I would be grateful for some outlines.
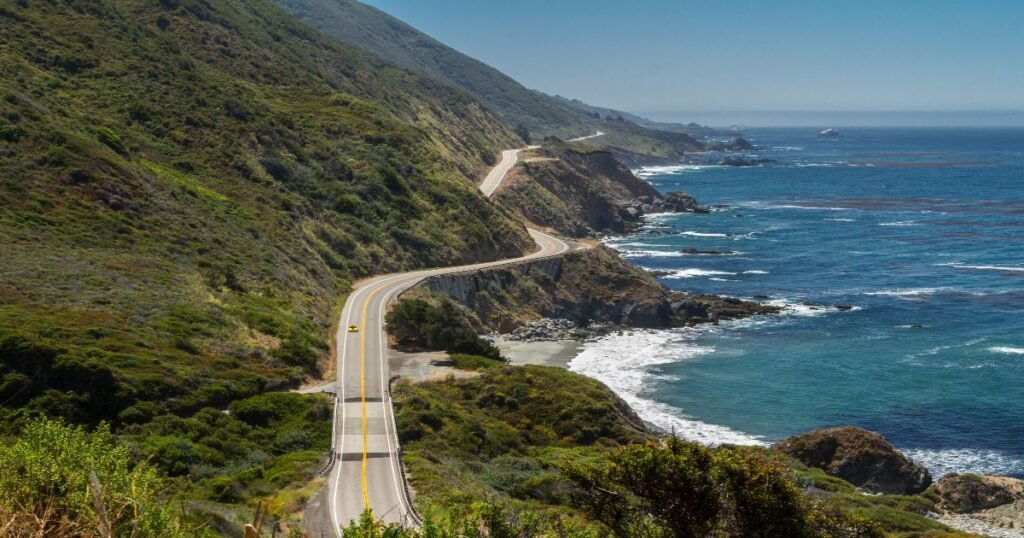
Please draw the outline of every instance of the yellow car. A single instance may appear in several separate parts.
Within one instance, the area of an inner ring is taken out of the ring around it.
[[[354,333],[359,331],[359,330],[358,326],[354,325],[350,325],[348,328],[348,332],[350,332]]]

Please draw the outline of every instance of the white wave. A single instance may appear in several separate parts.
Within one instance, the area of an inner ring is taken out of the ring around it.
[[[1024,461],[999,451],[989,450],[961,449],[912,449],[901,449],[907,456],[926,467],[936,477],[951,473],[1001,474],[1024,474]]]
[[[998,353],[1018,355],[1024,355],[1024,348],[1019,347],[1003,346],[995,346],[988,348],[990,351]]]
[[[700,333],[698,329],[685,329],[676,331],[633,331],[611,335],[584,344],[583,349],[567,366],[570,370],[602,381],[620,396],[645,420],[666,431],[673,431],[682,438],[710,445],[726,443],[756,445],[766,444],[762,440],[727,427],[705,423],[687,416],[680,410],[642,396],[649,388],[651,380],[657,378],[656,366],[678,362],[701,355],[714,352],[713,348],[696,345],[692,341],[692,335]]]
[[[736,280],[714,277],[709,277],[709,280],[713,281],[724,282],[731,282]]]
[[[742,272],[742,274],[749,274],[760,275],[769,274],[769,272],[764,270],[747,270]]]
[[[792,146],[776,146],[771,148],[772,150],[781,151],[801,151],[805,149],[804,147]]]
[[[646,257],[681,257],[685,255],[677,251],[667,251],[645,250],[621,250],[620,255],[625,258]]]
[[[851,208],[823,206],[816,206],[792,204],[776,204],[759,201],[740,202],[738,206],[750,209],[789,209],[808,210],[831,211],[848,211],[852,210]]]
[[[729,234],[721,233],[700,232],[692,231],[684,231],[677,234],[680,235],[696,237],[712,237],[723,238],[730,237]]]
[[[954,290],[953,288],[943,287],[924,287],[922,288],[906,288],[886,289],[864,292],[864,295],[877,296],[892,296],[904,298],[909,297],[916,297],[930,295],[941,292]]]
[[[685,213],[671,212],[655,212],[653,213],[645,214],[642,216],[646,219],[661,219],[670,217],[674,217],[682,215],[686,215]]]
[[[849,211],[851,208],[819,206],[811,206],[788,204],[781,204],[777,205],[763,206],[768,209],[791,209],[808,210],[831,211]]]
[[[652,166],[639,168],[631,171],[638,177],[645,178],[660,175],[669,175],[678,174],[686,172],[699,172],[706,169],[717,168],[721,168],[721,165],[704,165],[685,164],[681,165]]]
[[[879,223],[879,226],[897,227],[920,226],[922,224],[915,221],[896,221],[890,222]]]
[[[1024,267],[1020,266],[1007,266],[985,265],[971,265],[960,262],[952,262],[950,263],[945,263],[935,264],[938,266],[943,266],[964,269],[985,270],[1007,272],[1024,272]]]
[[[907,354],[903,357],[912,360],[928,356],[934,356],[948,350],[969,347],[979,344],[986,341],[989,337],[979,337],[958,344],[950,345],[939,345],[920,352]],[[928,364],[917,361],[910,363],[920,366],[924,366]],[[948,363],[946,367],[959,367],[959,364]]]
[[[674,270],[668,275],[664,276],[664,278],[675,279],[692,278],[706,276],[731,276],[737,273],[724,271],[708,270],[697,268],[688,268],[686,269]]]
[[[855,222],[856,220],[857,219],[843,218],[828,218],[824,219],[824,220],[836,222]]]
[[[841,311],[838,307],[830,305],[811,304],[802,302],[796,302],[785,299],[772,299],[764,303],[782,308],[782,313],[794,316],[806,317],[822,315]],[[862,307],[856,306],[851,306],[846,312],[862,310]]]

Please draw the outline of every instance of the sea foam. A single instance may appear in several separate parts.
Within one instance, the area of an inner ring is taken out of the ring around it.
[[[621,397],[646,421],[667,432],[673,431],[682,438],[710,445],[727,444],[765,445],[762,439],[719,425],[708,424],[684,415],[684,411],[642,396],[650,387],[651,382],[660,379],[655,367],[659,365],[682,361],[701,355],[714,352],[713,348],[696,345],[691,339],[700,332],[696,328],[668,331],[632,331],[611,335],[584,344],[583,349],[568,365],[570,370],[602,381]]]
[[[1024,474],[1024,461],[999,451],[958,448],[948,449],[932,449],[911,448],[902,450],[907,456],[928,468],[935,478],[950,473],[963,473],[967,472],[981,474],[1019,475]]]
[[[737,274],[733,272],[701,269],[699,268],[688,268],[686,269],[680,269],[672,271],[669,275],[665,275],[664,278],[675,279],[691,278],[707,276],[731,276]]]
[[[950,263],[945,263],[935,264],[938,266],[942,266],[963,269],[984,270],[1006,272],[1024,272],[1024,267],[1020,266],[1008,266],[986,265],[971,265],[960,262],[952,262]]]
[[[1019,347],[1003,346],[995,346],[987,348],[989,349],[987,350],[997,353],[1016,355],[1024,355],[1024,348]]]

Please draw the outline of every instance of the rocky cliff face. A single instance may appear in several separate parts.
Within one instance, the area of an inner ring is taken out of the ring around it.
[[[409,296],[430,291],[444,294],[475,313],[483,330],[508,333],[543,318],[568,320],[580,328],[595,324],[636,327],[670,327],[777,312],[777,308],[736,299],[671,292],[645,272],[631,265],[609,249],[600,246],[588,250],[575,252],[559,257],[488,270],[431,277],[409,292]]]
[[[639,226],[644,213],[657,211],[706,212],[695,200],[684,193],[673,193],[663,196],[648,183],[638,178],[608,151],[584,151],[555,143],[528,156],[511,173],[495,197],[502,204],[513,209],[538,226],[552,228],[563,234],[577,237],[588,236],[601,232],[622,233]]]

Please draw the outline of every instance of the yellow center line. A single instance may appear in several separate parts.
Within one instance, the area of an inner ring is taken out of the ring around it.
[[[367,330],[367,322],[368,310],[373,297],[384,288],[394,282],[382,284],[371,291],[364,302],[359,330],[360,334],[360,381],[362,428],[362,455],[361,486],[365,509],[370,510],[371,508],[367,484],[368,444],[368,419],[366,411],[366,388],[365,365],[365,337]]]
[[[368,295],[363,307],[360,326],[360,381],[362,425],[362,452],[361,475],[361,486],[365,510],[370,511],[371,507],[368,493],[367,480],[368,443],[367,432],[366,394],[365,379],[365,336],[367,329],[366,324],[368,308],[372,299],[383,286],[383,285],[376,288]]]

